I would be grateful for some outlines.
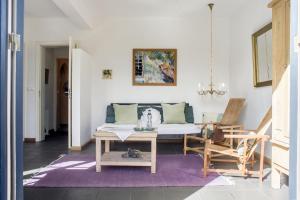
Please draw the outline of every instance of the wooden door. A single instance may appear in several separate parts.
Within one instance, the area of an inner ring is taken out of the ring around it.
[[[285,0],[278,0],[272,7],[272,35],[273,51],[272,49],[273,57],[273,82],[273,93],[272,97],[273,113],[273,137],[282,140],[286,140],[289,136],[289,114],[290,94],[289,89],[290,85],[289,56],[289,36],[290,32],[289,31],[290,21],[289,17],[290,11],[290,2]]]
[[[289,63],[289,42],[290,36],[289,38],[290,21],[289,17],[290,11],[290,2],[285,0],[279,0],[272,8],[272,34],[273,52],[272,50],[273,58],[272,64],[273,66],[273,90],[275,90],[280,82],[281,78],[283,75]]]
[[[61,58],[57,59],[57,118],[58,126],[63,125],[67,125],[68,123],[68,80],[69,68],[68,63],[68,59],[66,58]]]

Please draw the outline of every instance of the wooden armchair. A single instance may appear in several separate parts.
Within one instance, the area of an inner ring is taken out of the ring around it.
[[[237,125],[238,120],[244,104],[245,100],[244,98],[231,98],[229,101],[222,118],[220,122],[213,122],[201,123],[197,125],[202,126],[202,132],[201,136],[197,135],[191,135],[185,134],[184,137],[184,155],[186,155],[187,151],[192,151],[198,153],[204,153],[204,145],[203,145],[208,137],[207,133],[209,132],[208,129],[211,125],[213,127],[213,131],[214,133],[218,130],[232,130],[241,129],[244,127],[241,125]],[[233,147],[233,139],[231,138],[227,138],[221,142],[220,143],[225,146]],[[188,146],[189,140],[193,140],[199,142],[199,146],[194,147]],[[229,133],[232,134],[232,132]]]
[[[208,172],[232,173],[237,174],[241,174],[242,176],[251,175],[258,175],[261,183],[263,179],[264,150],[265,143],[269,138],[269,136],[265,135],[267,131],[271,124],[272,114],[272,109],[270,108],[256,130],[224,130],[224,132],[239,133],[234,135],[232,134],[228,134],[223,137],[233,139],[240,139],[241,141],[237,148],[232,148],[219,145],[213,144],[211,140],[207,140],[205,145],[204,156],[204,177],[206,177]],[[216,162],[238,163],[238,169],[222,169],[210,168],[211,161]],[[254,158],[254,154],[256,149],[259,144],[261,145],[260,154],[260,161],[259,170],[255,171],[253,170],[255,161]],[[226,157],[222,159],[216,159],[211,156],[213,153],[217,153],[224,156]],[[252,165],[251,166],[251,170],[246,169],[248,164]]]

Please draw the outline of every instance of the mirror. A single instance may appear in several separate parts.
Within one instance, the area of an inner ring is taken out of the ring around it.
[[[272,23],[270,23],[256,32],[252,35],[253,60],[254,78],[254,87],[259,87],[268,86],[272,85]]]

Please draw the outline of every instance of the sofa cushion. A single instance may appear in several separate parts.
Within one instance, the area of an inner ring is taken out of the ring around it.
[[[120,124],[137,124],[138,119],[137,114],[137,104],[125,105],[113,104],[114,111],[115,115],[115,123]]]
[[[186,123],[185,114],[185,103],[171,104],[164,104],[163,102],[162,106],[164,119],[164,123],[167,124],[182,124]]]
[[[158,127],[161,123],[161,116],[160,112],[156,109],[149,107],[151,108],[148,108],[144,110],[140,119],[143,127],[147,127],[148,118],[148,114],[150,110],[152,117],[152,127]]]
[[[138,119],[140,119],[144,110],[148,108],[153,108],[159,110],[161,115],[161,122],[163,122],[164,121],[163,116],[163,111],[161,105],[161,103],[139,103],[138,106]],[[107,106],[106,115],[106,123],[115,123],[115,117],[113,105],[116,103],[111,103],[111,104]],[[185,108],[185,119],[187,123],[194,123],[194,120],[193,107],[186,103]],[[129,105],[134,103],[118,103],[116,104],[123,105]],[[176,104],[174,103],[169,103],[172,104]]]
[[[160,122],[163,122],[163,111],[161,106],[138,106],[138,119],[141,119],[142,116],[144,111],[150,108],[157,110],[160,114],[161,120],[160,118]]]
[[[106,111],[106,118],[105,122],[108,123],[115,123],[115,115],[113,106],[109,105],[108,104]]]
[[[193,107],[188,105],[189,104],[186,104],[185,109],[185,121],[188,123],[194,123],[194,122]]]

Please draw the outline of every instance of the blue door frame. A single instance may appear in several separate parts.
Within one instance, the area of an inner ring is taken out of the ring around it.
[[[0,71],[0,123],[0,159],[1,157],[0,164],[0,200],[3,200],[7,198],[7,175],[6,177],[7,171],[7,162],[6,158],[7,153],[6,149],[7,149],[6,143],[7,137],[6,138],[7,128],[7,123],[6,125],[7,119],[6,113],[7,105],[7,63],[7,25],[8,27],[7,20],[7,0],[1,0],[0,5],[0,18],[1,22],[0,29],[1,33],[0,34]]]
[[[23,79],[24,69],[23,60],[24,38],[24,0],[17,0],[17,28],[16,32],[21,36],[21,48],[20,46],[21,51],[18,51],[16,57],[16,184],[17,182],[16,189],[16,200],[23,200],[23,87]]]
[[[295,52],[294,39],[297,35],[298,29],[298,0],[291,0],[291,25],[290,40],[291,38],[290,45],[290,49],[291,79],[291,83],[290,87],[291,95],[290,105],[291,109],[290,118],[290,160],[289,175],[290,173],[289,180],[289,190],[290,188],[289,197],[292,200],[300,199],[299,194],[297,194],[297,188],[299,187],[297,183],[297,179],[300,169],[297,169],[297,165],[298,159],[297,151],[298,141],[298,102],[298,56]]]
[[[8,81],[7,73],[8,63],[7,65],[8,49],[8,0],[1,0],[0,5],[0,19],[1,23],[0,28],[0,38],[1,36],[0,45],[0,175],[0,200],[7,200],[7,161],[7,117],[6,113],[7,109],[7,97],[8,93],[7,88],[7,79]],[[17,52],[16,57],[16,84],[15,88],[16,92],[16,111],[15,115],[16,125],[16,145],[15,143],[16,149],[16,172],[16,200],[23,200],[23,50],[24,16],[24,0],[15,0],[17,7],[16,14],[17,28],[16,33],[21,35],[21,51]]]

